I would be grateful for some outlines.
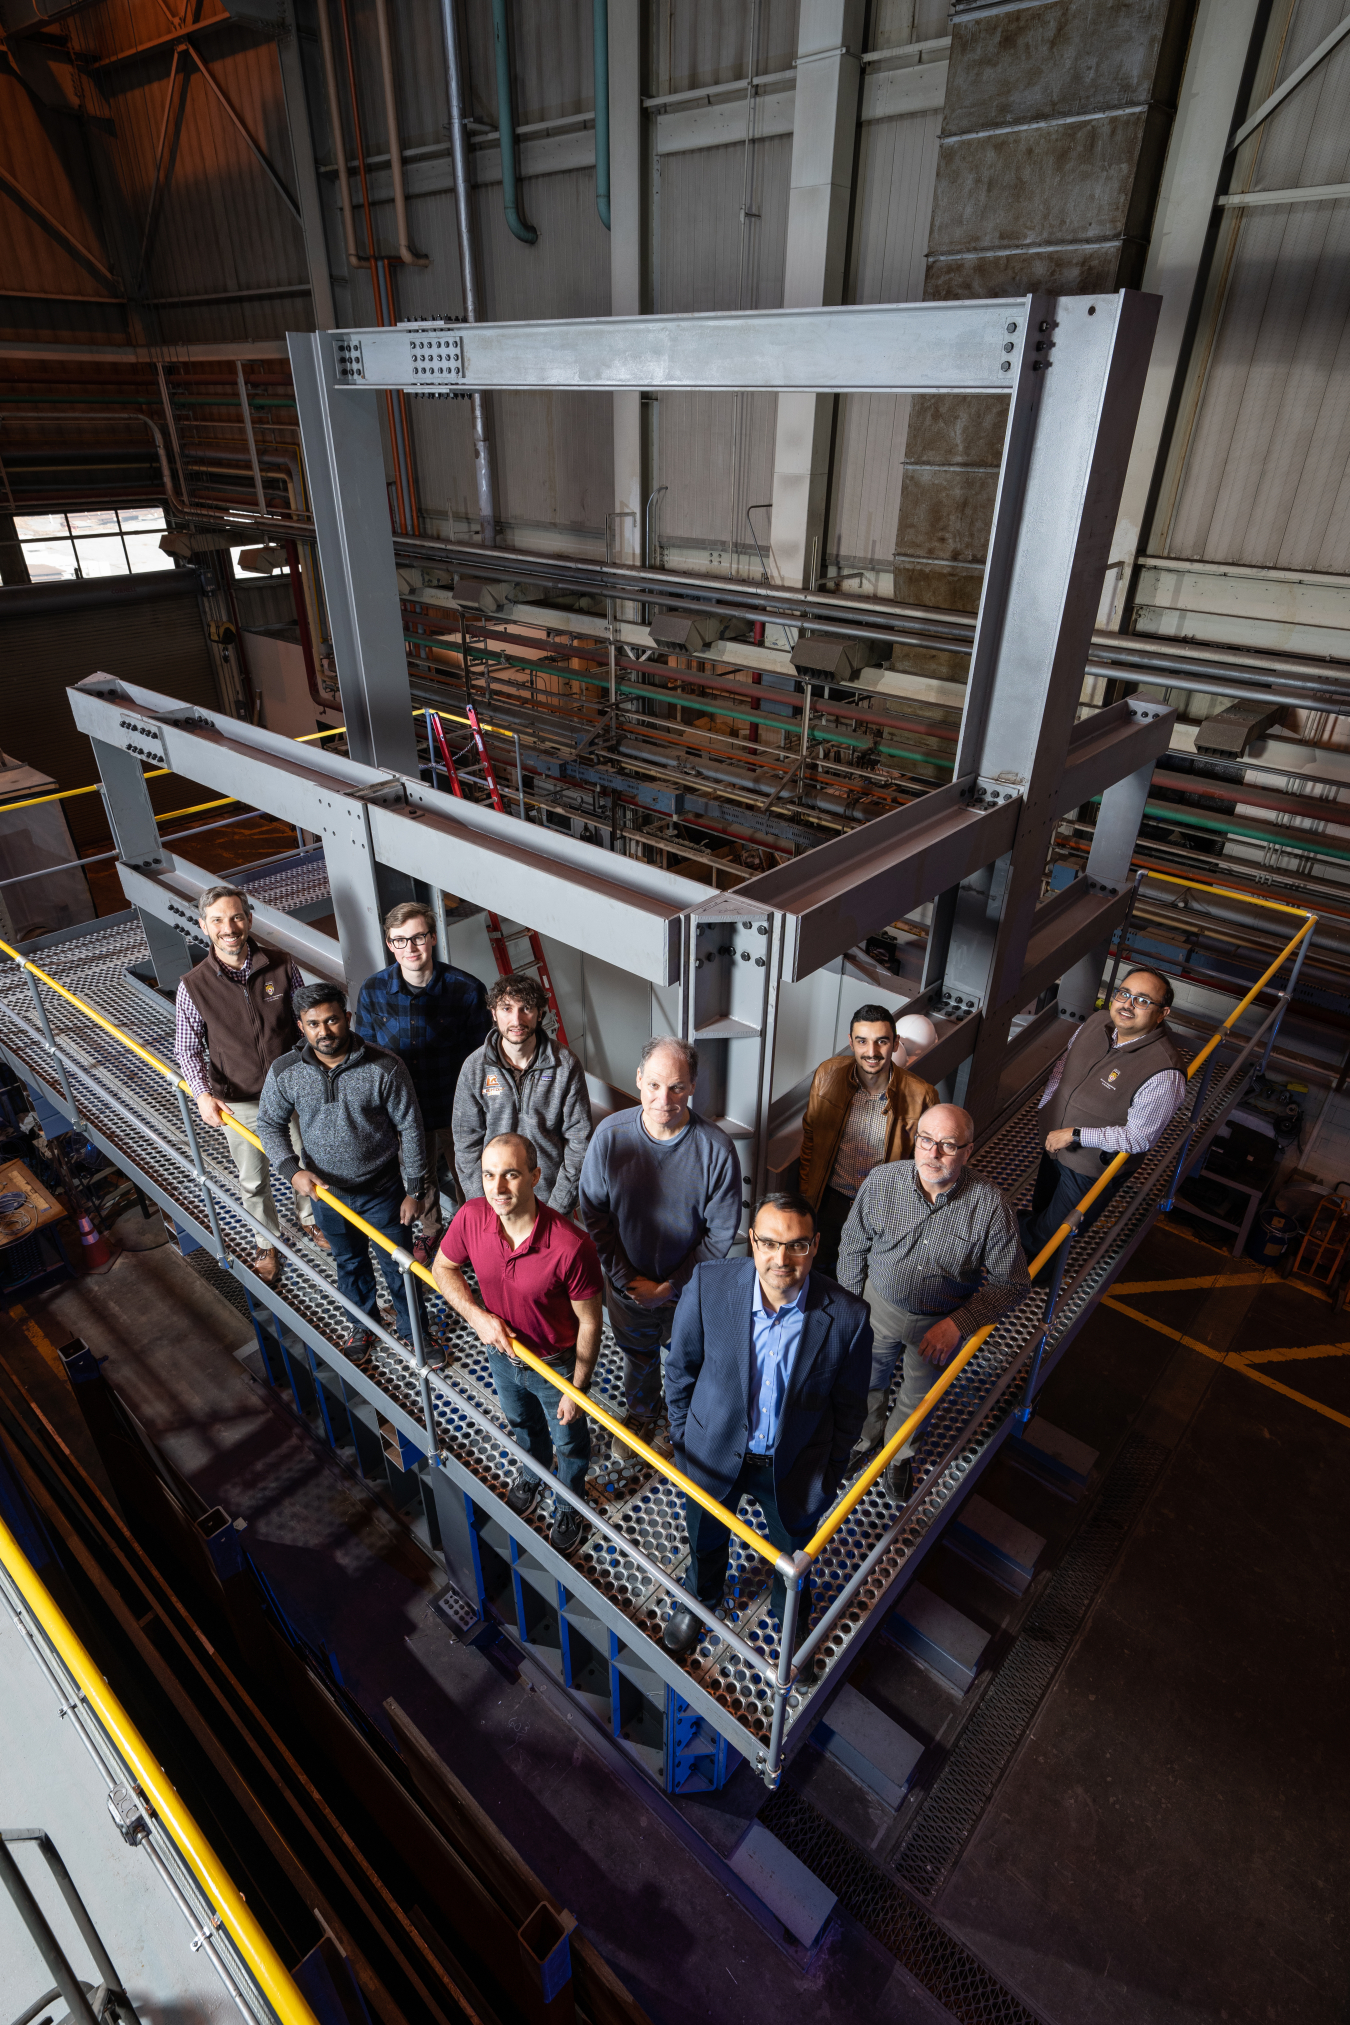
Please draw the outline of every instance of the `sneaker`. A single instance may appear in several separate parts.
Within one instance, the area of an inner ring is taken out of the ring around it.
[[[571,1506],[558,1503],[549,1539],[550,1546],[559,1553],[565,1556],[573,1552],[590,1530],[589,1524],[584,1517]]]
[[[891,1463],[883,1473],[882,1480],[887,1492],[898,1506],[906,1506],[913,1494],[913,1467],[911,1458],[904,1458]]]
[[[370,1331],[354,1325],[340,1347],[343,1353],[359,1370],[368,1371],[373,1365],[374,1338]]]
[[[514,1514],[523,1517],[531,1511],[541,1495],[542,1485],[537,1477],[518,1472],[505,1498],[506,1507]]]
[[[430,1268],[436,1255],[443,1233],[437,1233],[431,1236],[424,1235],[417,1237],[412,1246],[412,1253],[415,1261],[426,1268]]]

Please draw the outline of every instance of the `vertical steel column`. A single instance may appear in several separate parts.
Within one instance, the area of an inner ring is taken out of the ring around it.
[[[90,741],[100,773],[103,801],[120,859],[134,868],[152,873],[164,869],[169,859],[162,844],[140,758],[124,749],[92,737]],[[137,909],[159,986],[171,987],[193,965],[188,943],[180,933],[146,909]]]
[[[1151,760],[1134,773],[1112,784],[1102,794],[1086,867],[1087,877],[1104,885],[1122,889],[1129,880],[1131,862],[1152,781],[1155,762]],[[1059,998],[1061,1009],[1085,1019],[1094,1009],[1110,946],[1109,936],[1072,967],[1060,981]],[[1162,705],[1133,706],[1134,714],[1155,717],[1164,714]]]
[[[354,387],[335,392],[333,341],[329,334],[291,334],[288,339],[299,423],[350,755],[360,763],[418,777],[418,760],[397,577],[393,554],[377,394]]]
[[[1056,817],[1057,801],[1159,307],[1158,299],[1127,292],[1097,297],[1030,297],[1030,328],[1020,329],[1026,312],[1009,312],[1009,338],[1025,340],[1013,386],[1003,463],[956,759],[956,775],[975,774],[986,798],[1021,800],[1015,847],[991,874],[978,875],[934,921],[951,921],[948,948],[934,950],[947,991],[977,1000],[983,1015],[973,1057],[958,1079],[958,1098],[982,1120],[992,1108]]]

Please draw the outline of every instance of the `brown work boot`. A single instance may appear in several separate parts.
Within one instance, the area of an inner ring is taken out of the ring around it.
[[[315,1243],[322,1251],[331,1252],[331,1243],[327,1236],[315,1222],[314,1224],[302,1224],[302,1229],[307,1237]]]
[[[254,1261],[252,1269],[257,1277],[268,1287],[277,1287],[281,1276],[281,1260],[275,1248],[259,1249]]]

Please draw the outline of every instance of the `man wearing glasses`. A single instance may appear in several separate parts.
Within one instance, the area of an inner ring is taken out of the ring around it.
[[[1165,1027],[1175,996],[1170,980],[1151,970],[1135,970],[1112,993],[1108,1009],[1093,1013],[1074,1034],[1051,1074],[1039,1108],[1047,1132],[1030,1211],[1020,1219],[1022,1245],[1028,1261],[1032,1261],[1117,1154],[1123,1150],[1133,1157],[1084,1214],[1080,1229],[1087,1229],[1167,1126],[1185,1093],[1184,1059]]]
[[[439,1168],[444,1157],[454,1193],[453,1104],[459,1073],[464,1060],[479,1046],[491,1027],[484,987],[478,978],[436,958],[435,919],[421,902],[399,902],[384,918],[385,940],[396,961],[367,980],[360,990],[353,1026],[359,1037],[398,1056],[408,1070],[422,1115],[426,1135],[428,1188],[418,1211],[423,1235],[413,1250],[422,1264],[433,1254],[441,1232]]]
[[[819,1242],[814,1209],[796,1192],[763,1196],[751,1214],[751,1259],[702,1261],[695,1268],[676,1309],[665,1380],[671,1435],[679,1467],[733,1513],[747,1496],[759,1506],[771,1544],[793,1554],[804,1546],[835,1498],[864,1415],[873,1332],[865,1304],[813,1269]],[[729,1529],[691,1499],[685,1501],[691,1559],[686,1585],[705,1606],[714,1607],[722,1596],[729,1560]],[[705,1631],[703,1620],[688,1606],[678,1605],[665,1626],[662,1643],[676,1655],[692,1651]],[[770,1607],[782,1626],[786,1585],[775,1573]],[[803,1585],[798,1629],[804,1632],[812,1609],[809,1585]]]
[[[914,1160],[876,1166],[861,1186],[840,1240],[839,1280],[869,1304],[874,1336],[865,1425],[850,1464],[856,1468],[895,1434],[925,1398],[943,1367],[976,1329],[1000,1319],[1024,1300],[1030,1284],[1014,1217],[998,1186],[969,1165],[974,1135],[972,1117],[958,1106],[936,1105],[918,1120]],[[923,1424],[886,1467],[885,1486],[898,1504],[906,1504],[913,1491],[913,1456]],[[903,1380],[888,1418],[887,1403],[896,1362],[903,1350]]]

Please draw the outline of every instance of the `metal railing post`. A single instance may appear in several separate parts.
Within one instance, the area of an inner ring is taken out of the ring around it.
[[[61,1088],[72,1114],[72,1125],[81,1125],[79,1109],[75,1099],[64,1062],[56,1045],[45,1006],[35,978],[30,970],[25,967],[23,973],[31,993],[49,1053]]]
[[[785,1583],[786,1592],[777,1665],[770,1739],[764,1773],[765,1783],[776,1787],[779,1778],[787,1700],[791,1690],[793,1674],[792,1662],[800,1603],[801,1585],[813,1566],[812,1558],[803,1552],[793,1556],[780,1556],[776,1566]]]
[[[1256,1073],[1264,1075],[1285,1011],[1292,1005],[1304,957],[1312,939],[1311,932],[1299,943],[1288,983],[1282,996],[1283,1002],[1269,1037]]]
[[[411,1252],[397,1249],[392,1255],[402,1274],[405,1299],[408,1309],[411,1338],[427,1435],[430,1445],[429,1460],[439,1466],[440,1454],[426,1360],[423,1324],[417,1283],[412,1269],[414,1262]]]
[[[1160,1206],[1160,1213],[1170,1213],[1175,1199],[1176,1192],[1184,1178],[1184,1167],[1206,1097],[1217,1057],[1217,1052],[1207,1059],[1203,1069],[1200,1084],[1193,1101],[1190,1117],[1178,1156],[1176,1167],[1165,1197]]]
[[[184,1130],[187,1137],[194,1166],[202,1192],[212,1236],[216,1247],[217,1262],[229,1270],[229,1262],[209,1180],[187,1100],[187,1094],[180,1082],[174,1085]]]
[[[1018,1426],[1025,1428],[1032,1416],[1038,1376],[1060,1293],[1070,1250],[1077,1227],[1076,1219],[1070,1215],[1074,1226],[1062,1242],[1055,1256],[1042,1330],[1036,1345],[1026,1379],[1022,1405],[1014,1412],[1013,1419]]]

